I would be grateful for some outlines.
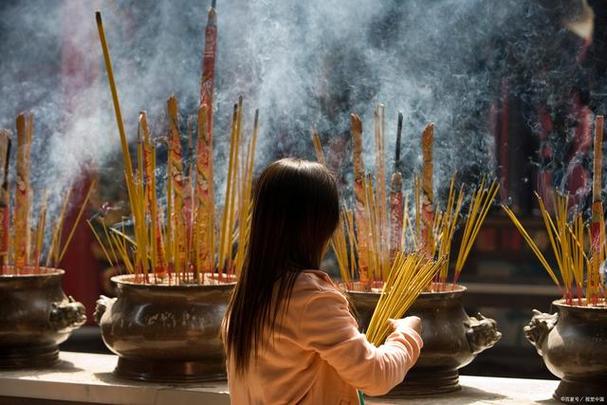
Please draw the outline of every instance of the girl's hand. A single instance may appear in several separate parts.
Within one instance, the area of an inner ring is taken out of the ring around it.
[[[393,328],[397,330],[400,328],[410,328],[414,330],[420,335],[422,331],[422,326],[420,317],[414,316],[410,316],[402,319],[390,319],[388,320]]]

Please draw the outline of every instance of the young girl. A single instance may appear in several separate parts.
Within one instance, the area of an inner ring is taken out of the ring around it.
[[[337,188],[333,177],[325,167],[317,163],[294,159],[282,159],[268,166],[260,176],[255,190],[249,248],[245,265],[228,308],[225,320],[224,340],[226,345],[228,380],[232,404],[359,404],[358,389],[369,395],[382,395],[399,383],[418,358],[422,344],[419,318],[413,317],[392,321],[395,330],[380,347],[375,347],[358,331],[357,324],[349,309],[348,301],[325,272],[318,270],[331,236],[339,223],[339,206]]]

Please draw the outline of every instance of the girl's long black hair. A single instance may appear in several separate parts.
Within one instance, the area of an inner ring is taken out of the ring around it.
[[[271,163],[259,177],[255,187],[249,245],[243,269],[229,304],[224,324],[224,340],[227,356],[234,362],[237,373],[243,373],[258,353],[265,333],[272,334],[277,315],[286,309],[296,278],[301,271],[307,269],[318,269],[325,249],[339,222],[339,199],[334,176],[321,164],[297,159],[287,158]]]

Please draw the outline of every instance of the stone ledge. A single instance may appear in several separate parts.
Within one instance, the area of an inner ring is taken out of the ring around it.
[[[132,382],[115,378],[112,373],[118,357],[112,355],[66,352],[61,352],[61,364],[56,368],[45,370],[0,371],[0,400],[7,397],[26,399],[47,400],[49,404],[58,401],[70,401],[74,403],[109,404],[123,404],[136,405],[140,404],[171,405],[191,403],[226,405],[230,404],[228,389],[225,381],[186,385],[172,385]],[[559,382],[554,380],[542,380],[461,376],[462,390],[453,394],[412,399],[388,398],[368,398],[367,404],[404,404],[408,403],[425,404],[466,404],[479,403],[504,404],[557,403],[550,399]],[[35,401],[41,404],[45,401]]]

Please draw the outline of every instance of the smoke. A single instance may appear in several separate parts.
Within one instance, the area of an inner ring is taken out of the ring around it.
[[[540,1],[492,0],[391,1],[347,0],[269,1],[217,1],[219,33],[215,101],[216,185],[221,199],[232,105],[243,94],[245,102],[245,131],[249,131],[255,107],[260,109],[261,131],[256,163],[259,168],[275,158],[286,155],[314,158],[308,131],[315,126],[321,133],[325,145],[332,145],[331,158],[342,163],[338,167],[347,176],[349,112],[356,112],[363,117],[367,167],[373,171],[373,108],[380,102],[386,106],[386,158],[391,168],[398,110],[405,114],[402,168],[408,189],[421,164],[419,143],[422,126],[431,121],[435,123],[435,174],[437,190],[444,189],[455,170],[471,181],[494,174],[495,166],[489,112],[492,104],[500,97],[500,85],[505,78],[512,82],[511,91],[528,102],[552,102],[568,90],[562,88],[570,63],[555,51],[548,66],[543,42],[560,30],[559,21]],[[34,184],[51,192],[53,208],[64,191],[86,167],[113,173],[115,181],[122,181],[116,164],[120,146],[94,20],[94,10],[101,9],[112,56],[127,132],[134,140],[138,113],[147,109],[157,140],[166,133],[165,100],[174,93],[180,101],[183,128],[197,106],[207,2],[198,0],[154,1],[126,1],[27,0],[0,4],[0,85],[3,101],[0,105],[0,126],[14,128],[14,117],[22,110],[34,112],[36,121],[33,169]],[[532,75],[539,70],[546,73],[540,81]],[[532,116],[527,125],[537,125]]]
[[[0,83],[3,102],[0,108],[0,126],[12,129],[16,140],[14,120],[19,111],[33,112],[35,121],[34,143],[32,147],[32,181],[38,203],[45,188],[50,194],[50,214],[56,213],[66,190],[88,169],[113,172],[112,181],[121,183],[122,177],[119,161],[119,139],[94,18],[95,10],[102,11],[115,68],[115,74],[128,137],[136,139],[138,111],[148,110],[152,123],[152,131],[160,139],[166,130],[165,107],[166,99],[173,94],[179,95],[181,108],[193,115],[197,98],[201,53],[203,44],[202,25],[206,18],[206,7],[184,2],[118,2],[38,1],[28,0],[0,5],[0,51],[3,55]]]

